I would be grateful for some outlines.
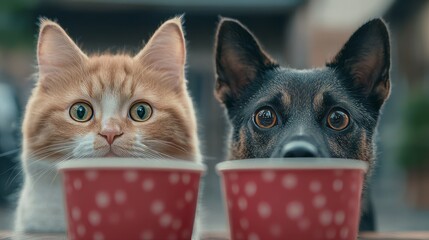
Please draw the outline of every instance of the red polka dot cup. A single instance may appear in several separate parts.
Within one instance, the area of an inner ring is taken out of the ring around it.
[[[231,240],[309,239],[357,239],[358,226],[360,214],[360,204],[364,175],[367,169],[367,163],[358,160],[338,159],[307,159],[256,159],[229,161],[218,164],[217,169],[221,177],[224,196],[228,215]]]
[[[171,239],[180,240],[191,239],[192,235],[197,203],[200,178],[205,170],[205,165],[181,160],[125,159],[101,158],[99,159],[81,159],[67,161],[59,165],[59,171],[63,174],[66,209],[66,217],[68,225],[68,239],[83,240],[133,239],[146,240]]]

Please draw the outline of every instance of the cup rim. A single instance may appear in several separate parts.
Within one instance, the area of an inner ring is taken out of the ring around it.
[[[111,157],[107,158],[89,158],[71,159],[57,164],[57,169],[61,171],[63,170],[92,169],[127,169],[131,168],[138,169],[146,169],[169,170],[188,170],[192,171],[205,172],[207,168],[205,164],[198,162],[194,162],[182,160],[161,159],[151,158],[116,158]]]
[[[254,159],[228,160],[217,164],[215,170],[219,173],[230,170],[256,170],[261,169],[265,170],[296,169],[305,169],[307,170],[312,169],[316,170],[321,169],[353,169],[362,170],[367,173],[368,167],[368,163],[361,160],[354,159],[336,158],[256,158]]]

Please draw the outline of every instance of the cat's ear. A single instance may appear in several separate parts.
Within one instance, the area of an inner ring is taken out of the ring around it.
[[[142,65],[144,69],[151,69],[160,73],[161,81],[174,88],[180,91],[185,85],[185,77],[186,49],[184,35],[182,28],[182,17],[176,17],[165,22],[159,27],[145,46],[134,58],[136,60]]]
[[[362,26],[354,33],[336,56],[332,62],[326,65],[342,73],[346,76],[344,80],[346,85],[350,87],[354,92],[359,93],[367,98],[373,104],[378,108],[382,105],[389,95],[390,91],[390,82],[389,78],[390,64],[390,51],[389,32],[383,20],[379,19],[375,19],[368,22]]]
[[[52,21],[45,19],[40,19],[40,28],[37,49],[37,56],[39,72],[39,76],[45,76],[51,73],[58,72],[67,67],[74,66],[78,66],[87,59],[87,57],[59,25]]]
[[[250,31],[237,20],[226,18],[222,18],[218,26],[216,36],[215,58],[216,64],[216,97],[222,102],[228,106],[240,97],[240,95],[249,83],[255,80],[259,74],[278,65],[267,55],[260,46],[257,40]]]

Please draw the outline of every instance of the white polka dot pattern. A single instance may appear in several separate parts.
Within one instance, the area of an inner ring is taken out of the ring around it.
[[[178,183],[180,179],[180,177],[178,173],[172,173],[169,175],[169,179],[170,183],[174,185]]]
[[[324,210],[320,213],[319,217],[320,223],[325,226],[330,225],[332,220],[332,212],[328,210]]]
[[[99,208],[107,208],[110,203],[110,198],[108,194],[106,192],[102,191],[103,192],[99,192],[96,196],[96,203]]]
[[[335,215],[335,223],[338,225],[344,224],[343,223],[345,219],[345,215],[344,211],[340,211],[342,210],[338,211],[337,211]]]
[[[303,239],[356,239],[359,216],[359,203],[363,177],[362,173],[357,175],[352,173],[359,170],[310,170],[265,169],[260,171],[252,170],[247,171],[243,170],[224,173],[223,179],[224,183],[226,205],[229,213],[229,222],[233,239]]]
[[[326,234],[326,239],[334,239],[336,235],[336,233],[335,229],[329,229],[327,230],[325,236]]]
[[[189,239],[191,236],[191,231],[188,229],[184,229],[181,234],[181,237],[185,239]]]
[[[246,211],[247,206],[247,202],[246,198],[242,197],[238,199],[238,205],[239,209],[244,211],[245,209]]]
[[[153,180],[151,179],[145,179],[142,183],[142,187],[144,191],[149,192],[153,190],[155,184]]]
[[[338,192],[339,191],[341,191],[343,187],[343,183],[340,179],[336,179],[333,183],[333,189]]]
[[[147,230],[143,232],[142,232],[140,236],[140,239],[143,240],[153,240],[153,235],[152,231],[148,230]]]
[[[151,206],[151,212],[156,215],[161,214],[164,209],[164,205],[162,201],[158,200],[157,200],[153,202]]]
[[[163,213],[165,214],[162,214],[159,220],[160,226],[164,227],[168,227],[171,224],[172,220],[172,216],[169,214],[167,213]]]
[[[178,238],[176,234],[172,233],[168,236],[167,240],[177,240],[177,238]]]
[[[240,219],[240,224],[242,229],[248,229],[249,227],[249,220],[247,218],[244,218]]]
[[[258,212],[260,217],[264,219],[270,217],[271,213],[271,209],[270,205],[266,202],[261,202],[258,206]]]
[[[288,217],[291,219],[296,219],[300,217],[302,215],[303,211],[303,207],[301,203],[299,202],[292,202],[287,205],[287,207],[286,212]]]
[[[309,229],[310,225],[310,221],[307,219],[300,219],[298,223],[298,227],[302,230],[304,231],[308,229]]]
[[[273,182],[276,176],[276,173],[273,171],[267,170],[262,172],[262,177],[263,181],[268,182]]]
[[[78,220],[80,220],[81,212],[79,208],[77,207],[73,207],[71,211],[72,218],[77,221]]]
[[[260,240],[259,236],[255,233],[250,233],[248,237],[248,240]]]
[[[80,190],[82,187],[82,181],[79,179],[75,179],[73,183],[73,185],[76,190]]]
[[[235,235],[236,239],[238,240],[242,240],[243,238],[243,234],[241,232],[237,232]]]
[[[182,224],[180,219],[175,219],[172,223],[172,228],[175,230],[181,229],[180,228]]]
[[[313,206],[316,208],[320,208],[324,207],[324,206],[326,203],[326,197],[323,195],[319,194],[319,195],[314,196],[313,201]]]
[[[194,198],[193,191],[190,191],[190,190],[185,193],[185,198],[186,202],[191,202],[193,199]]]
[[[75,179],[73,182],[74,189],[79,190],[82,188],[82,181],[79,179]]]
[[[233,173],[229,174],[229,176],[230,180],[234,181],[238,180],[238,174],[236,173]]]
[[[136,171],[132,170],[129,170],[124,172],[124,179],[128,182],[134,182],[136,181],[138,177],[138,173]]]
[[[256,191],[257,191],[257,187],[255,183],[253,182],[248,182],[245,186],[245,192],[248,197],[250,197],[254,195],[255,195]]]
[[[67,199],[68,238],[77,240],[82,239],[108,240],[123,239],[123,232],[118,230],[126,226],[128,239],[155,239],[187,240],[191,239],[199,187],[199,180],[202,173],[183,170],[177,171],[159,171],[140,169],[117,170],[113,169],[77,170],[67,172],[64,178]],[[136,226],[136,222],[142,223]]]
[[[86,232],[86,229],[84,225],[78,225],[77,230],[78,237],[79,236],[84,236]]]
[[[347,227],[343,227],[340,231],[340,235],[341,239],[347,239],[348,237],[348,235],[349,231]]]
[[[272,236],[277,238],[277,237],[281,236],[282,232],[282,227],[278,224],[274,224],[270,226],[270,233]]]
[[[127,198],[125,191],[121,190],[116,190],[114,194],[114,198],[117,204],[122,204],[126,202]]]
[[[93,240],[104,240],[105,239],[103,234],[100,232],[94,232],[93,236]]]
[[[233,193],[236,195],[239,193],[239,187],[237,183],[233,183],[231,187]]]
[[[320,192],[321,188],[321,183],[319,181],[315,180],[311,182],[310,185],[310,190],[314,193]]]
[[[85,173],[86,180],[87,178],[90,181],[94,181],[96,180],[98,176],[98,172],[95,170],[87,170]]]
[[[182,176],[182,180],[183,184],[187,185],[188,184],[190,183],[190,175],[188,174],[183,174]]]
[[[89,212],[88,219],[90,224],[94,226],[95,226],[99,225],[101,221],[101,217],[99,213],[99,212],[95,211],[97,210],[93,210]]]
[[[297,179],[295,175],[289,174],[288,174],[283,177],[282,182],[283,186],[287,189],[291,189],[295,187],[297,183]]]

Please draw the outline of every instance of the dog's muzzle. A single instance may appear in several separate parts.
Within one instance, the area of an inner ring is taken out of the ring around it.
[[[282,157],[286,158],[301,157],[319,157],[318,149],[312,144],[306,141],[300,140],[296,141],[294,141],[287,144],[282,147],[281,153]]]
[[[322,157],[327,157],[327,155],[318,145],[314,143],[311,138],[307,137],[298,137],[300,138],[295,138],[288,141],[281,146],[272,157],[283,158],[301,158]]]

